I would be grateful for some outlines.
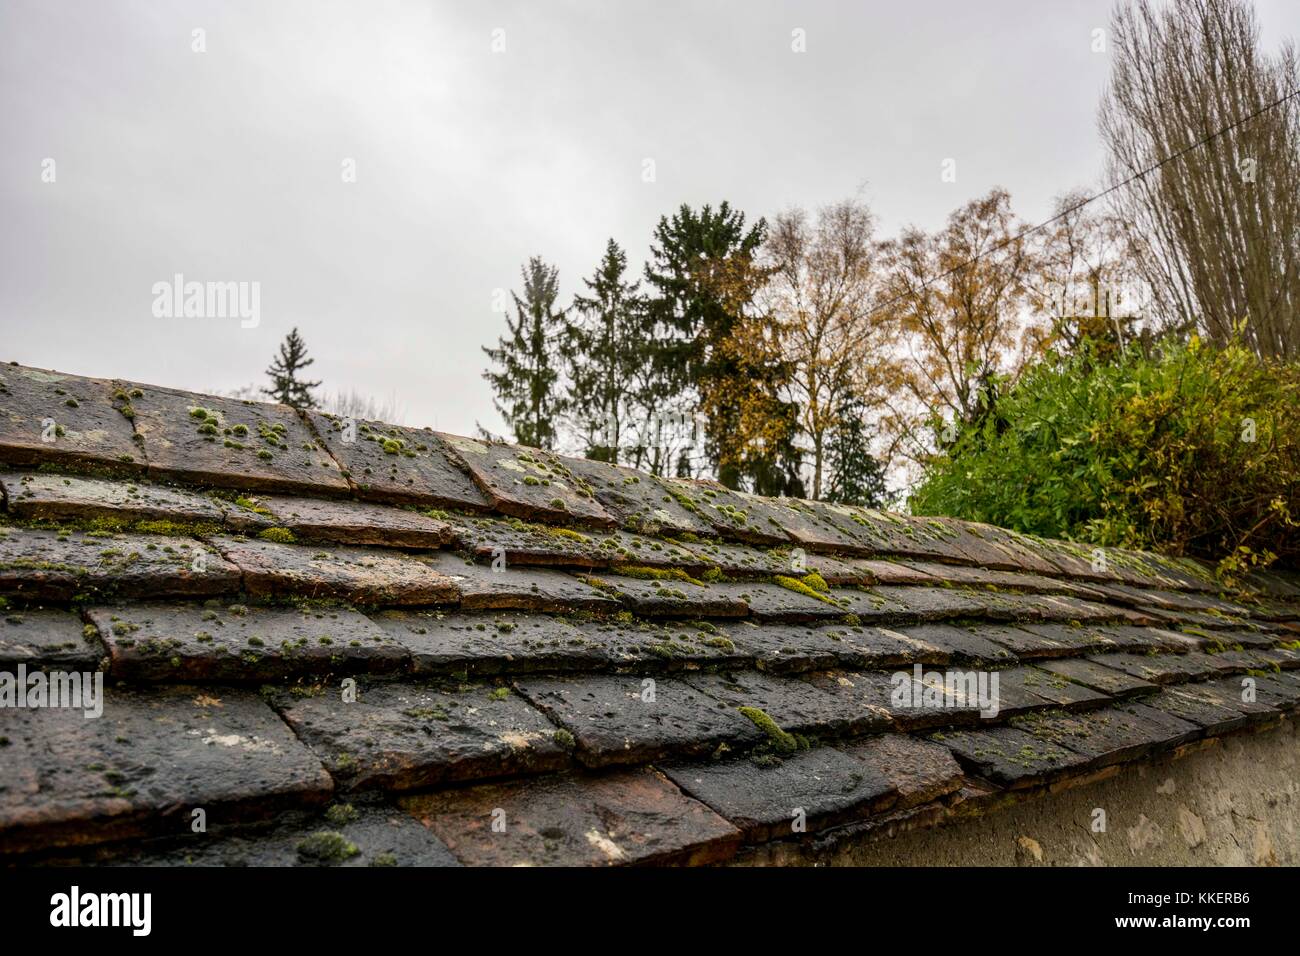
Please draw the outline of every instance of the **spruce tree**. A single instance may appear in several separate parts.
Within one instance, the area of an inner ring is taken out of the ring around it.
[[[885,474],[882,465],[870,452],[864,402],[851,395],[839,406],[836,423],[831,433],[827,456],[830,475],[825,501],[874,508],[883,505],[886,494]]]
[[[279,352],[266,372],[272,383],[271,387],[262,389],[263,393],[282,404],[297,408],[313,408],[318,404],[312,390],[320,385],[321,381],[307,381],[300,377],[302,371],[313,363],[315,359],[307,357],[306,344],[295,327],[280,345]]]
[[[553,448],[557,437],[556,420],[561,404],[558,383],[559,342],[564,332],[565,312],[555,308],[558,292],[558,270],[534,255],[522,270],[523,296],[513,293],[515,316],[507,316],[507,336],[499,339],[497,348],[483,347],[496,369],[485,370],[483,376],[492,386],[494,405],[511,430],[516,443],[544,449]]]
[[[798,493],[798,453],[793,443],[795,417],[779,396],[790,369],[780,356],[779,329],[755,308],[754,297],[768,277],[756,259],[767,235],[764,219],[748,227],[744,214],[724,201],[715,210],[707,204],[697,212],[684,204],[671,218],[660,217],[645,275],[655,294],[649,305],[656,328],[666,333],[654,356],[667,394],[692,391],[705,418],[704,451],[710,467],[723,484],[736,489],[744,485],[765,494]]]
[[[589,295],[575,295],[572,321],[568,324],[561,346],[568,384],[564,404],[585,446],[584,453],[588,458],[617,463],[634,436],[635,424],[642,419],[641,371],[650,360],[650,341],[643,299],[639,292],[639,282],[626,282],[627,255],[612,238],[592,278],[583,280]]]

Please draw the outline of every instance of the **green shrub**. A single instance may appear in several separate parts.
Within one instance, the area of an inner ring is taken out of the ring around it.
[[[1193,339],[1189,344],[1168,344],[1150,357],[1133,351],[1103,364],[1087,354],[1067,358],[1053,357],[1029,371],[979,424],[960,430],[948,451],[934,459],[910,500],[912,513],[983,521],[1033,534],[1075,539],[1105,546],[1145,548],[1218,560],[1225,575],[1281,558],[1292,564],[1300,548],[1300,364],[1266,364],[1244,348],[1212,349]]]

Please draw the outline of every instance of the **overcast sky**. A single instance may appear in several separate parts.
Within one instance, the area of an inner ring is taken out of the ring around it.
[[[257,382],[282,336],[299,326],[327,386],[396,398],[408,423],[468,434],[478,422],[499,431],[479,351],[505,329],[493,293],[517,285],[519,266],[535,253],[557,264],[566,298],[593,268],[609,236],[621,241],[639,266],[657,218],[681,205],[728,201],[757,218],[796,204],[811,207],[862,192],[888,234],[908,223],[935,228],[953,208],[997,185],[1007,187],[1022,218],[1041,219],[1061,190],[1094,184],[1102,164],[1094,117],[1109,58],[1091,48],[1110,6],[1098,0],[853,2],[402,2],[122,2],[118,0],[0,0],[0,360],[207,391]],[[153,287],[179,273],[188,281],[260,282],[260,323],[245,329],[237,317],[157,317]],[[1300,2],[1271,0],[1257,4],[1268,47],[1300,32]],[[941,182],[941,163],[956,160],[956,183]]]

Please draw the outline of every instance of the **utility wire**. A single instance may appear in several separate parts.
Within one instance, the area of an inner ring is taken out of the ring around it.
[[[1107,188],[1072,205],[1051,217],[995,244],[989,249],[955,266],[929,281],[920,284],[923,289],[979,262],[982,258],[1024,238],[1125,187],[1200,148],[1207,145],[1214,140],[1277,107],[1300,94],[1299,88],[1194,142],[1146,168]],[[909,294],[902,294],[870,310],[867,315],[873,315],[909,297]],[[702,454],[695,455],[683,454],[684,458],[693,464],[705,461],[706,456]]]
[[[1177,151],[1169,156],[1092,196],[1085,198],[1047,219],[995,244],[989,249],[929,280],[920,284],[921,289],[927,289],[933,284],[949,277],[978,262],[984,257],[1010,245],[1041,229],[1069,216],[1080,209],[1123,188],[1233,130],[1273,109],[1300,94],[1298,88],[1242,118]],[[904,293],[870,310],[867,315],[873,315],[909,297],[911,293]]]

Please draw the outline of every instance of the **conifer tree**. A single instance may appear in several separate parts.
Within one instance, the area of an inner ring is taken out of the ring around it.
[[[567,381],[564,405],[584,444],[584,454],[589,458],[616,463],[637,440],[636,427],[643,419],[642,370],[652,359],[643,297],[639,293],[639,282],[626,282],[627,255],[611,237],[595,274],[584,282],[589,294],[575,296],[572,321],[568,325],[561,345]]]
[[[263,393],[278,402],[296,408],[313,408],[318,404],[312,390],[320,385],[321,381],[307,381],[301,377],[302,371],[315,362],[313,358],[307,357],[307,349],[304,341],[295,327],[280,345],[279,352],[266,372],[272,383],[271,387],[262,389]]]
[[[507,336],[499,339],[497,348],[483,347],[494,366],[482,373],[494,392],[494,405],[512,431],[514,440],[520,444],[546,449],[554,448],[557,436],[557,417],[563,401],[559,389],[559,342],[564,333],[565,311],[555,309],[558,292],[558,270],[534,255],[522,269],[523,295],[512,293],[515,309],[514,317],[507,316]]]
[[[885,474],[882,465],[870,452],[865,403],[851,395],[838,407],[835,426],[831,431],[828,449],[829,481],[824,499],[831,502],[875,508],[883,505],[886,494]]]
[[[698,213],[685,204],[670,218],[660,217],[645,274],[655,294],[649,306],[657,329],[665,333],[655,355],[664,390],[670,394],[691,390],[705,419],[704,454],[721,483],[737,489],[744,484],[767,495],[797,490],[798,451],[792,444],[794,417],[778,396],[788,370],[780,359],[779,329],[754,306],[754,297],[768,276],[756,260],[767,233],[764,219],[747,228],[744,214],[724,201],[715,210],[706,204]]]

